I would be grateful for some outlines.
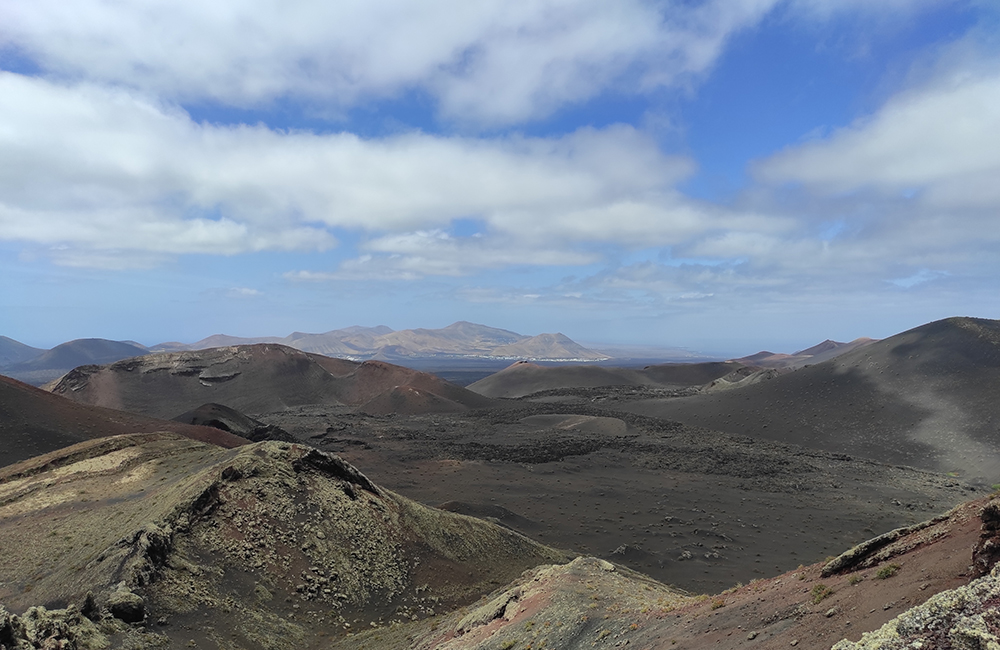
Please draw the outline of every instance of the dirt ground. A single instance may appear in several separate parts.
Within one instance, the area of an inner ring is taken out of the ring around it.
[[[338,453],[379,484],[421,502],[496,520],[548,545],[617,562],[664,582],[695,593],[716,593],[739,583],[771,576],[822,560],[887,530],[928,519],[982,492],[946,475],[893,466],[781,444],[676,425],[649,418],[574,405],[515,402],[506,409],[452,415],[371,417],[340,409],[305,407],[257,416],[320,448]]]

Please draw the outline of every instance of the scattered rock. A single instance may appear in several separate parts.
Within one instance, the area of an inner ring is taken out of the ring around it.
[[[114,617],[127,623],[135,623],[143,621],[145,617],[145,605],[142,598],[128,589],[122,582],[108,600],[108,609]]]
[[[93,621],[99,620],[101,616],[100,609],[92,592],[88,591],[86,595],[83,603],[80,609],[80,613],[84,616]]]

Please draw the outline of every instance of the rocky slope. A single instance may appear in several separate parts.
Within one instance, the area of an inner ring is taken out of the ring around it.
[[[996,541],[992,501],[970,502],[930,521],[875,538],[830,561],[802,567],[788,573],[736,586],[715,595],[684,594],[605,561],[582,557],[566,565],[538,567],[470,606],[433,621],[420,621],[346,637],[330,645],[335,648],[503,650],[535,648],[586,649],[636,648],[734,649],[777,650],[791,647],[881,650],[909,648],[992,648],[1000,639],[997,628],[1000,570],[985,568],[987,576],[975,580],[973,547]]]
[[[301,445],[265,442],[228,450],[164,433],[120,436],[90,441],[0,470],[0,644],[10,648],[65,647],[161,647],[509,650],[516,648],[788,648],[991,648],[996,642],[1000,600],[1000,500],[996,495],[963,504],[941,516],[878,536],[830,560],[709,595],[688,594],[607,561],[583,557],[575,559],[487,521],[424,507],[378,486],[340,458]]]
[[[0,612],[0,625],[12,630],[33,616],[30,607],[42,605],[48,610],[72,607],[98,623],[98,633],[118,643],[138,634],[144,647],[195,645],[258,648],[321,647],[351,631],[423,619],[458,608],[540,564],[566,561],[566,556],[504,528],[471,517],[430,509],[378,487],[338,458],[306,447],[267,441],[227,451],[166,433],[114,437],[85,443],[0,470],[0,601],[18,620]]]

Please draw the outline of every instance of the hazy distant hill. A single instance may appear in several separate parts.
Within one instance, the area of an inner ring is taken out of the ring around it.
[[[930,323],[877,342],[867,344],[827,361],[795,370],[738,390],[711,392],[670,400],[652,400],[627,406],[630,411],[729,432],[745,434],[876,459],[942,471],[957,471],[993,484],[1000,475],[1000,402],[996,388],[1000,385],[1000,321],[968,318],[952,318]]]
[[[415,329],[394,331],[385,326],[369,327],[354,326],[319,334],[296,332],[283,338],[274,337],[242,338],[220,335],[215,335],[193,344],[164,343],[153,347],[153,351],[172,351],[204,349],[214,347],[260,343],[279,343],[305,352],[356,359],[376,359],[390,361],[414,358],[448,357],[455,358],[518,358],[539,360],[588,361],[608,359],[607,355],[586,349],[562,334],[546,334],[527,336],[506,330],[461,321],[440,329]]]
[[[751,365],[766,368],[798,368],[826,361],[861,347],[875,343],[875,339],[862,337],[846,343],[833,341],[828,339],[812,347],[791,354],[775,353],[768,351],[762,351],[755,354],[732,360],[747,365]]]
[[[378,347],[376,340],[381,336],[390,334],[394,331],[385,326],[371,327],[354,326],[321,334],[312,334],[296,332],[281,340],[283,344],[308,352],[330,356],[364,356],[368,351]]]
[[[561,333],[555,334],[543,334],[519,341],[494,348],[492,354],[496,356],[502,356],[536,358],[588,359],[603,358],[603,354],[600,356],[576,343]]]
[[[150,349],[131,341],[113,341],[104,339],[90,338],[70,341],[59,345],[26,361],[12,365],[4,369],[4,374],[34,385],[40,385],[57,378],[74,368],[81,365],[110,363],[127,358],[148,354]]]
[[[45,350],[32,347],[5,336],[0,336],[0,369],[28,361],[42,354]]]
[[[28,361],[15,365],[13,370],[24,370],[70,369],[80,365],[109,363],[126,358],[148,354],[148,348],[132,341],[114,341],[103,339],[91,338],[74,340],[57,346]]]

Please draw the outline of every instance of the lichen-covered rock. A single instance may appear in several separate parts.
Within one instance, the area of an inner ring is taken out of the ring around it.
[[[0,604],[0,648],[7,650],[21,650],[21,648],[28,648],[25,628],[23,623],[20,618],[10,613]]]
[[[842,641],[833,646],[833,650],[901,650],[905,648],[929,648],[950,647],[968,650],[1000,650],[1000,579],[1000,567],[995,567],[990,573],[964,586],[937,594],[924,603],[905,612],[875,631],[865,633],[858,642]]]
[[[0,650],[34,650],[39,648],[67,650],[102,650],[110,646],[109,640],[97,627],[94,623],[84,616],[73,606],[66,609],[49,610],[44,607],[31,607],[21,616],[13,615],[0,604]]]

